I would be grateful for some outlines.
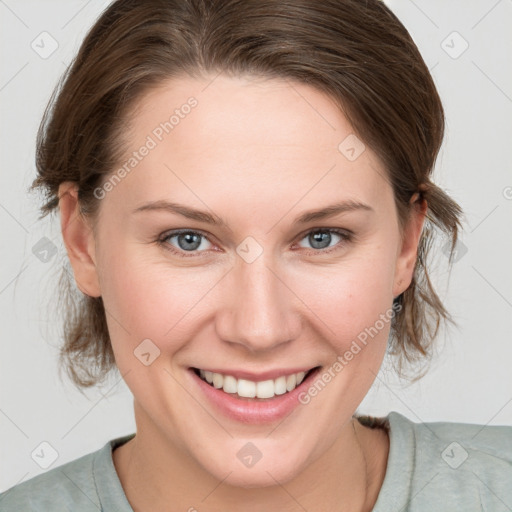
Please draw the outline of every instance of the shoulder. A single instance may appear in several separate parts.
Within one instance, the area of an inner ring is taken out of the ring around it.
[[[22,510],[38,511],[49,510],[70,510],[87,500],[93,508],[100,509],[98,497],[95,490],[93,474],[93,462],[97,451],[62,465],[32,478],[9,489],[0,495],[0,510],[7,512]]]
[[[105,480],[114,479],[115,475],[107,474],[105,470],[111,461],[112,448],[122,443],[132,436],[127,436],[109,441],[100,449],[45,472],[15,486],[0,494],[0,511],[5,512],[29,511],[34,512],[53,510],[66,511],[95,511],[102,510],[101,494],[98,490],[98,479],[102,480],[100,486],[105,484]],[[110,473],[115,472],[111,463]]]
[[[390,462],[402,464],[402,472],[406,465],[410,473],[409,492],[409,510],[447,510],[451,509],[466,510],[497,510],[512,506],[512,427],[450,422],[428,422],[416,423],[393,411],[388,416],[390,431]]]
[[[451,474],[456,474],[454,470],[472,471],[483,467],[487,471],[498,475],[503,471],[509,476],[512,469],[512,426],[503,426],[450,422],[431,422],[415,423],[394,412],[389,415],[390,422],[396,424],[400,422],[405,435],[409,436],[410,442],[414,443],[418,463],[432,464],[437,467],[452,469]]]

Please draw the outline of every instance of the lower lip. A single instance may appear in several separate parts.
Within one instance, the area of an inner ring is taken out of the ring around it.
[[[194,380],[211,403],[226,416],[236,421],[244,423],[256,424],[269,423],[281,420],[291,413],[298,405],[303,405],[299,400],[299,395],[309,387],[313,379],[319,373],[320,367],[313,370],[303,381],[300,385],[293,390],[282,395],[275,395],[272,399],[252,400],[246,400],[242,398],[238,398],[219,389],[215,388],[203,380],[196,374],[192,368],[188,368]]]

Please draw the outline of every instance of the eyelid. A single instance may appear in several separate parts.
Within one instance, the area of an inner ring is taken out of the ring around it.
[[[209,251],[192,251],[187,253],[187,251],[180,250],[170,245],[167,241],[169,239],[184,233],[191,233],[198,234],[205,238],[209,243],[214,244],[210,239],[210,235],[200,229],[192,228],[189,229],[183,228],[179,229],[175,229],[164,232],[158,237],[157,242],[165,249],[173,253],[178,254],[185,257],[199,257]]]
[[[355,234],[350,230],[344,228],[326,227],[314,227],[305,230],[294,237],[294,245],[304,239],[308,234],[318,232],[329,232],[337,234],[343,239],[333,246],[325,249],[313,249],[301,248],[309,254],[319,255],[326,254],[341,248],[338,246],[351,242],[355,238]],[[180,228],[164,232],[158,237],[157,242],[167,250],[180,256],[187,257],[199,257],[209,252],[208,250],[198,251],[191,251],[189,252],[177,249],[167,243],[167,240],[184,233],[191,233],[198,234],[205,238],[209,243],[214,244],[210,238],[211,236],[202,230],[194,228]]]
[[[304,239],[308,234],[318,232],[328,232],[336,234],[341,237],[342,240],[333,246],[323,249],[306,248],[302,248],[309,255],[313,254],[316,255],[323,255],[328,254],[334,251],[341,250],[342,246],[353,241],[355,234],[351,231],[347,229],[342,228],[330,227],[319,227],[317,228],[311,228],[306,230],[300,234],[296,236],[297,243]]]

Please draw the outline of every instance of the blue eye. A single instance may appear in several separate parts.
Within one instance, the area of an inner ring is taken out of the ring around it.
[[[308,232],[302,239],[303,240],[307,239],[308,242],[316,252],[331,252],[332,249],[337,249],[343,240],[347,242],[352,240],[351,233],[337,229],[329,228],[323,229],[315,229]],[[333,234],[340,239],[334,246],[329,247],[333,239]]]
[[[183,257],[200,256],[202,252],[207,252],[208,248],[204,246],[203,241],[210,243],[205,235],[199,231],[189,230],[177,230],[163,234],[157,241],[161,246],[175,254]],[[335,250],[340,249],[344,242],[350,242],[352,239],[352,233],[348,231],[331,228],[317,229],[309,230],[302,238],[301,241],[307,239],[313,250],[309,253],[322,254],[329,253]],[[340,240],[332,246],[330,246],[333,241],[333,234]],[[170,242],[174,239],[176,240],[175,244]]]
[[[202,244],[202,239],[207,241],[207,238],[200,232],[189,230],[183,230],[179,231],[176,231],[165,234],[159,241],[164,247],[176,253],[192,252],[198,251]],[[172,239],[176,239],[177,247],[178,251],[170,242]],[[181,254],[185,257],[189,255]]]

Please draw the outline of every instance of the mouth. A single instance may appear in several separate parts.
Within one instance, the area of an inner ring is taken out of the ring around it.
[[[286,375],[281,375],[274,379],[269,379],[261,381],[255,381],[241,378],[237,378],[232,375],[219,373],[192,367],[191,369],[200,379],[211,387],[240,400],[257,402],[270,401],[281,395],[286,395],[292,392],[321,367],[319,365],[308,370]]]

